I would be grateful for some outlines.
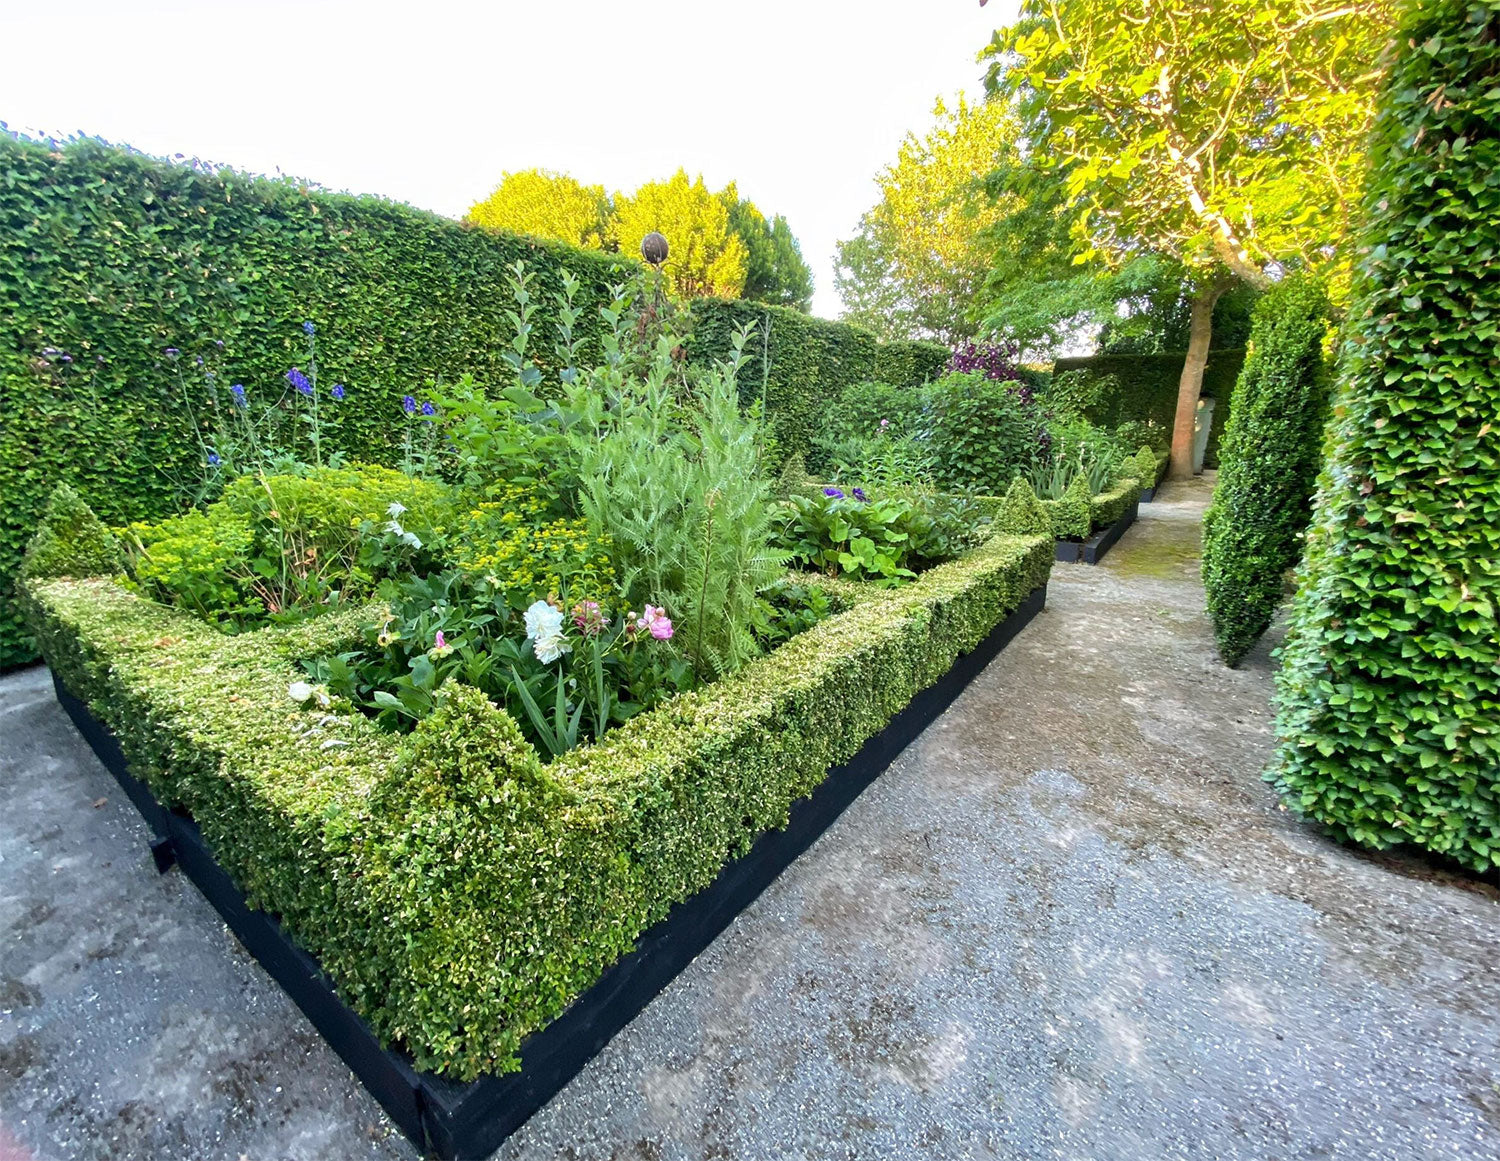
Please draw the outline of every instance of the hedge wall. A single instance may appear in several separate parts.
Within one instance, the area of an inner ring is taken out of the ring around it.
[[[1202,573],[1207,605],[1222,660],[1234,667],[1267,629],[1285,592],[1285,574],[1298,562],[1319,467],[1330,388],[1322,351],[1331,307],[1321,286],[1292,275],[1262,296],[1254,307],[1251,349],[1235,393],[1236,404],[1225,433],[1221,465],[1211,505],[1204,515]]]
[[[760,336],[746,348],[748,356],[738,378],[746,398],[758,398],[763,390],[782,454],[805,450],[820,428],[823,409],[850,385],[874,380],[900,387],[916,386],[940,374],[951,353],[938,344],[905,341],[883,344],[870,332],[849,324],[816,319],[795,310],[735,300],[705,299],[694,302],[690,358],[701,361],[726,355],[733,330],[753,320]],[[764,368],[764,354],[769,353],[769,372]]]
[[[1061,358],[1055,361],[1053,375],[1076,369],[1095,376],[1114,375],[1119,385],[1119,390],[1085,411],[1087,419],[1110,428],[1127,421],[1154,421],[1170,433],[1174,421],[1177,393],[1185,352],[1149,355],[1115,354]],[[1202,394],[1217,400],[1204,465],[1217,467],[1219,441],[1230,417],[1234,387],[1246,358],[1244,348],[1212,350],[1203,377]]]
[[[238,382],[262,402],[281,396],[288,367],[306,365],[305,320],[316,323],[321,384],[347,386],[343,403],[322,402],[327,446],[370,461],[394,463],[402,436],[398,399],[435,376],[471,372],[483,383],[508,376],[502,356],[514,334],[507,267],[522,259],[535,277],[532,354],[544,363],[552,351],[562,273],[569,270],[582,282],[580,332],[590,341],[601,326],[595,306],[638,265],[622,258],[465,226],[400,204],[309,189],[303,185],[166,162],[85,139],[58,147],[0,133],[0,670],[32,659],[12,597],[15,568],[46,496],[58,482],[70,482],[107,523],[159,518],[182,506],[185,480],[199,475],[201,455],[177,373],[203,396],[198,357],[224,387]],[[818,407],[852,381],[882,377],[901,384],[925,380],[948,353],[929,344],[879,344],[865,332],[779,308],[708,303],[702,311],[701,355],[727,352],[730,319],[773,317],[770,394],[787,447],[804,442]],[[759,385],[758,353],[741,382]]]
[[[968,555],[828,619],[730,677],[631,720],[600,741],[543,767],[510,718],[472,690],[454,685],[443,706],[404,740],[382,732],[360,713],[304,711],[286,696],[296,659],[342,649],[366,611],[352,608],[296,627],[225,636],[188,614],[142,600],[109,578],[28,582],[31,622],[50,664],[118,737],[131,766],[165,805],[189,808],[218,859],[255,905],[275,913],[379,1034],[410,1049],[418,1066],[459,1078],[512,1069],[523,1037],[553,1020],[675,903],[703,889],[765,829],[785,825],[790,807],[976,645],[1049,575],[1054,547],[1049,537],[996,537]]]
[[[1500,866],[1500,372],[1495,350],[1500,299],[1500,1],[1406,0],[1394,57],[1377,105],[1359,270],[1308,552],[1278,681],[1280,747],[1269,776],[1292,807],[1347,839],[1378,847],[1413,843],[1483,871]]]

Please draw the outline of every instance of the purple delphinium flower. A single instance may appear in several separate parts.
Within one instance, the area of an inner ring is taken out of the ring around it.
[[[417,404],[414,398],[410,395],[404,395],[402,398],[402,409],[407,415],[411,415],[415,413],[417,409]]]
[[[60,361],[64,364],[71,364],[73,361],[72,356],[65,354],[61,356]]]
[[[236,383],[231,386],[230,391],[234,402],[237,406],[244,407],[248,406],[245,393],[245,389],[242,384]]]
[[[437,414],[435,406],[429,401],[422,403],[421,410],[422,415],[426,417],[432,417]]]
[[[287,372],[285,377],[298,392],[308,396],[313,395],[313,389],[308,379],[298,368],[294,367]]]
[[[346,394],[345,389],[342,384],[335,384],[331,389],[330,393],[335,400],[343,400]]]
[[[164,352],[167,357],[175,359],[179,353],[178,349],[174,347],[167,347]]]
[[[195,365],[201,367],[205,364],[202,355],[195,357]]]
[[[867,497],[864,491],[858,487],[852,488],[852,494],[856,500],[862,502],[867,502]]]
[[[224,342],[221,340],[215,340],[215,345],[217,349],[222,351],[225,346]]]
[[[835,499],[841,499],[845,498],[845,494],[839,489],[835,487],[824,487],[823,494],[827,497]]]
[[[313,336],[315,333],[315,326],[313,322],[309,320],[304,322],[302,325],[304,332],[309,336]]]
[[[218,466],[221,461],[219,456],[215,453],[210,452],[207,457],[207,462],[209,466],[214,467]]]

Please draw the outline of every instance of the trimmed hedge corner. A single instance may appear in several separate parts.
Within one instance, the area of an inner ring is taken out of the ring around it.
[[[1491,258],[1500,240],[1500,5],[1459,0],[1407,0],[1376,114],[1359,270],[1319,493],[1278,683],[1280,748],[1268,776],[1291,807],[1345,839],[1375,847],[1411,843],[1483,872],[1500,866],[1500,366],[1494,354],[1500,293]]]
[[[420,1068],[460,1079],[515,1069],[522,1039],[555,1019],[674,904],[703,889],[763,831],[784,825],[790,808],[1047,581],[1054,549],[1050,538],[997,536],[964,557],[818,624],[729,678],[634,718],[598,743],[542,766],[507,716],[482,698],[455,689],[440,710],[404,741],[382,732],[359,713],[303,711],[286,696],[296,660],[344,648],[366,610],[355,608],[294,627],[226,636],[185,613],[141,600],[112,579],[37,579],[22,586],[29,624],[56,674],[117,737],[131,767],[163,804],[192,812],[217,859],[256,906],[276,914],[383,1039],[404,1044]]]

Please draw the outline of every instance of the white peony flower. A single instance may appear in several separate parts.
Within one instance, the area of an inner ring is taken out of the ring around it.
[[[534,651],[538,660],[544,663],[550,663],[559,659],[562,655],[571,651],[571,646],[560,632],[554,632],[535,637]]]
[[[387,508],[387,514],[393,517],[398,517],[407,511],[406,507],[398,501],[393,501]]]
[[[545,601],[537,600],[524,612],[524,621],[528,638],[536,639],[561,635],[563,616],[561,612]]]
[[[310,683],[303,681],[297,681],[290,684],[287,691],[289,698],[299,703],[304,703],[313,696],[313,688]]]

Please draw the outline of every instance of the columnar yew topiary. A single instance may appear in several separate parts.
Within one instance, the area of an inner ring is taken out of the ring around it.
[[[1321,286],[1292,278],[1269,291],[1255,307],[1249,356],[1235,391],[1236,406],[1227,429],[1213,501],[1204,518],[1202,576],[1219,651],[1226,665],[1235,666],[1266,630],[1283,595],[1286,572],[1297,563],[1320,462],[1322,434],[1328,403],[1328,380],[1322,355],[1329,305]]]
[[[1500,518],[1500,277],[1500,2],[1412,0],[1406,6],[1374,133],[1362,263],[1308,550],[1278,684],[1280,749],[1268,776],[1292,806],[1347,839],[1378,847],[1411,842],[1480,870],[1500,865]]]

